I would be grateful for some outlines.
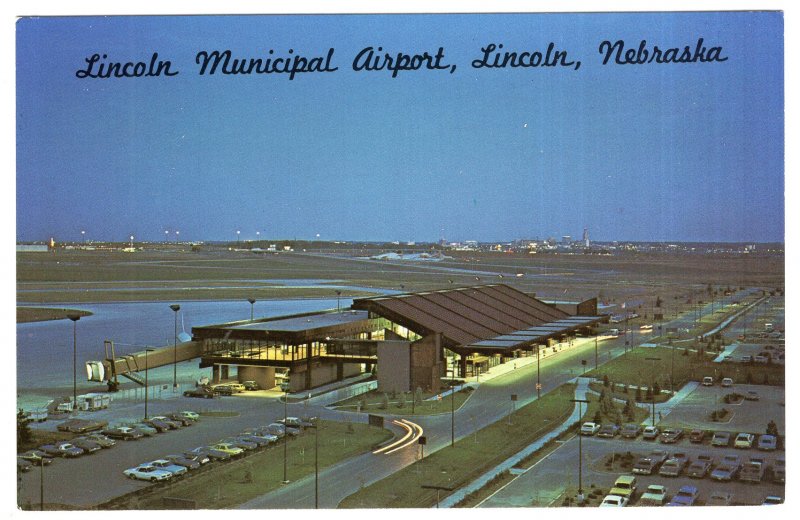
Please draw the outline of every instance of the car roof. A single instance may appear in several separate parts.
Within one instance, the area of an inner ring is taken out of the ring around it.
[[[616,480],[615,482],[628,483],[635,481],[636,477],[635,477],[631,475],[620,475]]]

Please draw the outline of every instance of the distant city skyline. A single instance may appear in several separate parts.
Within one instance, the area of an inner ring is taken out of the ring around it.
[[[178,229],[181,241],[237,241],[262,239],[349,241],[502,241],[516,238],[581,237],[587,227],[591,241],[784,242],[783,16],[775,11],[519,15],[394,15],[28,18],[17,23],[17,241],[105,241],[174,241]],[[197,73],[197,52],[229,49],[239,57],[297,54],[322,57],[333,46],[337,72],[323,75],[202,76]],[[726,62],[698,64],[601,65],[600,41],[623,39],[628,46],[694,47],[698,39],[723,48]],[[579,71],[551,68],[484,70],[470,67],[486,45],[503,43],[506,50],[544,51],[550,42],[583,62]],[[369,45],[391,52],[434,53],[441,47],[456,71],[354,72],[352,58]],[[155,51],[181,73],[171,78],[83,79],[75,76],[97,52],[119,61],[147,61]]]

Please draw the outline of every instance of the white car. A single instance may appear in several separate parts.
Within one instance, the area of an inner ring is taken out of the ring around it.
[[[743,433],[738,434],[734,442],[734,448],[747,449],[752,448],[753,444],[755,440],[755,435],[750,433]]]
[[[198,421],[199,419],[199,414],[195,412],[191,411],[182,411],[177,413],[179,415],[193,421]]]
[[[150,465],[142,465],[137,467],[128,469],[123,471],[126,476],[132,479],[136,479],[154,482],[161,481],[166,481],[172,478],[174,476],[171,472],[156,468]]]
[[[586,422],[581,425],[580,434],[587,436],[592,436],[596,434],[600,429],[602,425],[592,422]]]
[[[607,495],[603,500],[599,507],[622,507],[627,506],[628,502],[628,498],[615,495]]]

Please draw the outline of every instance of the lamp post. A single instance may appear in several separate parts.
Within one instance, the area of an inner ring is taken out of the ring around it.
[[[337,313],[341,312],[340,311],[340,300],[341,292],[340,290],[336,290],[337,300]]]
[[[177,230],[175,231],[176,241],[176,246],[179,242],[179,233],[181,233]]]
[[[653,388],[654,384],[650,383],[650,388],[652,408],[652,418],[651,420],[652,426],[655,426],[655,400],[656,396]],[[653,367],[655,367],[655,362],[661,360],[661,358],[655,357],[646,357],[645,360],[648,361],[653,361]],[[654,371],[652,379],[655,380],[655,369]]]
[[[318,460],[319,445],[318,441],[320,424],[319,423],[319,419],[318,417],[315,421],[315,509],[319,508],[318,496],[319,488],[319,458]]]
[[[167,230],[165,230],[165,244],[168,243],[168,237],[169,231]]]
[[[582,475],[582,436],[579,430],[578,435],[579,440],[578,463],[578,503],[583,503]],[[579,403],[579,424],[583,417],[582,406],[584,403],[588,403],[589,401],[585,399],[570,399],[571,402],[575,402]]]
[[[180,305],[176,304],[171,304],[170,308],[174,313],[174,338],[173,351],[174,355],[173,372],[173,389],[177,387],[177,316],[180,309]]]
[[[283,474],[283,484],[288,484],[289,482],[287,474],[288,446],[288,431],[287,427],[286,422],[288,415],[288,398],[289,382],[285,381],[282,385],[284,392],[284,451]]]
[[[149,368],[148,357],[148,353],[156,350],[151,348],[146,348],[145,351],[145,401],[144,420],[148,420],[148,395],[149,389],[148,372]]]
[[[74,412],[77,405],[77,393],[76,376],[77,354],[77,321],[81,318],[80,314],[74,313],[67,314],[67,318],[73,322],[73,394],[72,411]]]
[[[237,239],[237,248],[240,242],[240,230],[238,230],[236,231]]]
[[[44,457],[40,457],[39,463],[40,465],[40,511],[44,511],[44,465],[45,467],[44,461]]]
[[[598,367],[598,338],[596,334],[595,336],[595,362],[595,371]]]
[[[246,300],[250,303],[251,307],[251,312],[250,321],[253,321],[254,319],[254,305],[256,301],[254,298],[251,297]]]
[[[130,248],[132,251],[133,247],[133,243],[134,237],[132,234],[130,237]]]
[[[540,375],[540,345],[536,344],[537,366],[537,381],[536,385],[537,401],[540,397],[541,390]]]
[[[451,392],[451,447],[454,447],[454,404],[455,386],[451,378],[450,388]]]
[[[82,237],[82,241],[85,245],[85,232],[86,234],[85,230],[82,230],[81,233]]]

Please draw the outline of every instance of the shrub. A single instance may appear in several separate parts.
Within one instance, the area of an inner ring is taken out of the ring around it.
[[[604,375],[603,378],[603,386],[607,388],[610,384],[610,381],[607,375]]]
[[[379,406],[380,409],[384,409],[384,410],[388,408],[389,400],[387,393],[383,393],[382,398],[382,400]]]

